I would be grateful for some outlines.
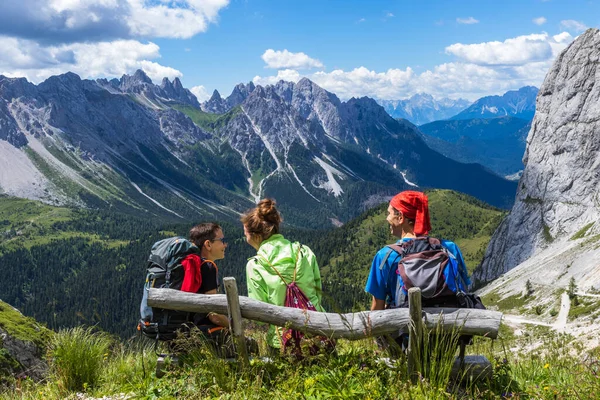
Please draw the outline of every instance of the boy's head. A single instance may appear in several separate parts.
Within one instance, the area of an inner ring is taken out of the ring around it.
[[[203,223],[193,227],[190,231],[189,235],[190,239],[201,251],[201,256],[213,261],[223,259],[227,243],[221,227],[215,223]]]

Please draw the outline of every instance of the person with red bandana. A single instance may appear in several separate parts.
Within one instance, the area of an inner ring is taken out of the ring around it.
[[[405,306],[406,294],[401,275],[397,273],[399,261],[402,255],[387,246],[377,252],[373,260],[365,289],[372,297],[371,311]],[[391,234],[399,239],[397,244],[405,243],[419,237],[427,236],[431,229],[428,206],[428,198],[424,193],[415,191],[403,191],[392,198],[387,210],[388,215],[386,219],[390,227]],[[455,243],[447,240],[440,240],[441,244],[457,260],[459,273],[466,286],[470,284],[464,260],[459,248]]]

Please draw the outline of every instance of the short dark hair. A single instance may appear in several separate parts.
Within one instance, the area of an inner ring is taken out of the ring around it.
[[[222,229],[220,225],[210,222],[212,223],[205,223],[199,224],[190,229],[189,235],[190,239],[197,247],[202,248],[206,240],[215,240],[216,232],[220,229]]]

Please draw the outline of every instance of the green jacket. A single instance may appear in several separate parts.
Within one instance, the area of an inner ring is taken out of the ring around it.
[[[298,249],[301,248],[301,252],[297,262],[296,283],[312,303],[318,311],[324,311],[322,304],[322,291],[321,278],[316,258],[311,249],[298,243],[291,243],[280,234],[276,234],[261,243],[256,256],[249,258],[246,269],[248,292],[248,297],[275,305],[284,306],[286,294],[286,285],[271,265],[278,271],[288,284],[292,282],[294,274],[294,268]],[[282,331],[271,325],[267,335],[267,342],[271,347],[280,348],[281,344],[280,339]]]

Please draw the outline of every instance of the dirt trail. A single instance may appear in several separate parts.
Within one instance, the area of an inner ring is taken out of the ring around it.
[[[528,324],[551,327],[555,330],[561,332],[565,332],[567,324],[570,307],[570,298],[566,292],[561,295],[561,305],[560,310],[554,323],[550,323],[544,322],[537,320],[524,318],[517,315],[513,315],[505,314],[503,318],[507,323],[518,324]]]
[[[524,318],[520,316],[504,314],[503,318],[505,322],[516,324],[528,324],[544,326],[552,327],[554,325],[549,323],[548,323],[537,320],[535,320]]]
[[[561,297],[561,307],[557,319],[553,325],[553,329],[554,329],[560,332],[564,332],[566,328],[570,306],[570,299],[568,293],[564,292]]]

